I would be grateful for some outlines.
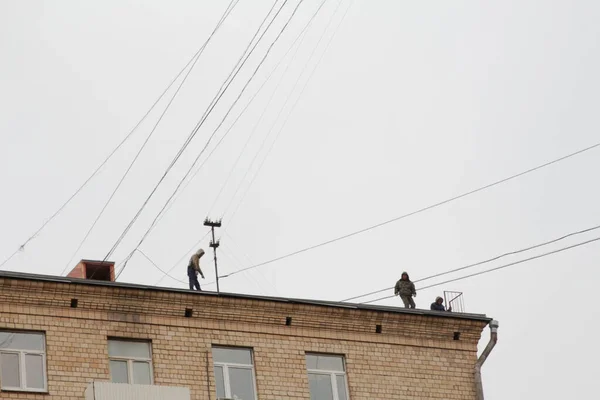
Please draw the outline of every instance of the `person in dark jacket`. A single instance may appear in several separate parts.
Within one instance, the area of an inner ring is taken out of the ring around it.
[[[187,274],[189,279],[189,289],[192,290],[196,289],[197,291],[201,291],[200,285],[198,279],[198,274],[200,274],[204,280],[204,276],[199,264],[200,259],[205,253],[203,249],[199,249],[190,259],[187,270]]]
[[[414,283],[410,281],[409,276],[407,272],[403,272],[400,280],[398,280],[395,286],[395,295],[399,295],[402,300],[404,304],[405,308],[410,308],[415,309],[416,305],[412,297],[416,297],[416,291]]]
[[[430,309],[433,311],[446,311],[450,312],[452,311],[452,307],[449,307],[447,311],[444,305],[443,306],[443,301],[444,301],[442,297],[437,297],[435,302],[431,304]]]

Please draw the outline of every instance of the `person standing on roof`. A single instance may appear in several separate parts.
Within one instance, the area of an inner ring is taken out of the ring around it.
[[[395,295],[399,295],[402,300],[404,304],[405,308],[410,308],[415,309],[416,305],[412,297],[416,297],[416,291],[414,283],[411,281],[407,272],[403,272],[400,280],[398,280],[395,286]]]
[[[205,253],[203,249],[199,249],[190,259],[187,270],[189,281],[189,289],[192,290],[197,289],[195,290],[201,291],[200,285],[198,279],[198,274],[200,274],[203,280],[205,278],[199,264],[200,259]]]
[[[430,309],[433,311],[446,311],[450,312],[452,311],[452,307],[450,307],[446,310],[445,306],[443,304],[444,300],[443,298],[438,296],[435,302],[431,304]]]

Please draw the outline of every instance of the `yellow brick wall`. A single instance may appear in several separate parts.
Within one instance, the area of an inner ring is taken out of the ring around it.
[[[193,400],[216,399],[210,348],[214,345],[245,346],[253,349],[259,400],[309,399],[305,352],[344,354],[346,362],[350,399],[454,399],[466,400],[475,399],[473,370],[478,342],[485,321],[338,308],[230,297],[65,283],[39,282],[2,278],[0,282],[0,329],[42,330],[46,333],[49,394],[1,392],[0,399],[39,400],[81,400],[87,384],[93,380],[109,380],[107,337],[147,339],[152,341],[154,384],[190,387]],[[185,308],[194,308],[193,318],[184,318]],[[79,300],[78,308],[70,308],[71,297]],[[375,333],[375,324],[382,324],[383,333]],[[461,332],[460,341],[453,340],[453,332]],[[286,326],[284,319],[292,316],[292,326]]]

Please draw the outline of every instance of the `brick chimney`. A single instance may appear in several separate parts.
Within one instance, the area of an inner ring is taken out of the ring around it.
[[[114,262],[108,261],[81,260],[66,277],[86,279],[115,282],[114,266]]]

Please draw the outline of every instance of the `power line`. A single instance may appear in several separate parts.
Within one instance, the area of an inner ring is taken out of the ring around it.
[[[304,28],[296,38],[286,53],[287,54],[293,47],[300,37],[302,37],[300,42],[282,74],[276,86],[268,100],[266,105],[252,129],[244,145],[238,155],[218,193],[210,208],[210,213],[211,213],[218,201],[223,191],[232,177],[233,173],[243,154],[257,130],[272,102],[287,73],[298,53],[306,36],[304,33],[316,17],[326,2],[328,0],[323,0]],[[256,155],[258,155],[266,142],[263,141]],[[252,166],[256,158],[256,156],[252,161],[250,166],[246,170],[246,174]],[[233,196],[234,199],[241,185],[241,182]],[[266,138],[270,135],[271,131],[266,134]],[[296,83],[292,89],[292,93],[296,87]],[[246,176],[245,174],[241,181],[243,182]],[[276,121],[279,117],[279,114],[276,119]],[[276,68],[271,71],[274,72]],[[269,80],[268,78],[265,83]]]
[[[20,251],[24,250],[25,246],[31,241],[36,238],[47,225],[64,210],[67,206],[88,184],[102,169],[114,155],[129,139],[138,128],[146,119],[156,106],[193,61],[197,57],[199,50],[187,63],[171,81],[143,116],[122,140],[100,164],[93,172],[68,199],[29,237],[18,249],[0,264],[0,269]],[[239,0],[231,0],[236,1],[236,5]]]
[[[181,283],[187,284],[188,282],[183,281],[173,277],[174,276],[169,275],[169,273],[160,268],[155,262],[148,257],[145,253],[138,249],[135,250],[138,252],[144,257],[156,268],[166,276],[170,277],[172,279]]]
[[[159,125],[191,73],[208,44],[237,4],[239,0],[232,0],[229,4],[223,15],[212,32],[202,46],[196,53],[193,62],[169,101],[140,148],[104,205],[100,212],[80,242],[77,248],[69,260],[61,273],[62,276],[69,267],[71,263],[86,241],[113,199],[136,162]]]
[[[545,163],[486,185],[436,203],[427,206],[397,217],[385,221],[320,243],[295,251],[291,253],[268,260],[243,269],[237,270],[221,278],[230,276],[246,270],[257,268],[261,266],[269,264],[300,254],[364,233],[389,224],[412,216],[449,203],[468,196],[507,182],[543,168],[557,163],[583,153],[596,148],[600,146],[600,142],[591,146],[582,149],[559,158]]]
[[[176,155],[159,181],[142,206],[116,242],[105,258],[109,257],[111,253],[115,251],[117,247],[131,228],[159,186],[190,143],[224,94],[229,87],[256,46],[260,41],[268,29],[288,1],[285,1],[267,28],[261,36],[240,67],[240,63],[244,57],[270,15],[278,1],[279,0],[275,0],[269,12],[261,24],[240,58],[232,70],[219,89],[206,110]],[[214,132],[199,155],[202,154],[210,142],[215,132]],[[128,263],[126,259],[125,264]],[[155,224],[156,220],[152,223]]]
[[[217,143],[207,156],[178,193],[174,199],[160,216],[157,223],[161,221],[165,214],[169,211],[180,196],[194,179],[221,144],[243,115],[258,95],[270,80],[274,73],[279,67],[283,61],[294,47],[297,42],[304,34],[309,27],[323,5],[328,0],[323,0],[317,11],[314,14],[294,40],[283,56],[269,73],[266,79],[246,104],[242,110]],[[293,55],[291,63],[295,57]],[[289,64],[286,70],[289,68]],[[283,74],[285,76],[285,70]]]
[[[445,284],[465,279],[495,271],[537,259],[541,258],[558,253],[595,242],[600,241],[600,237],[598,237],[593,239],[582,242],[535,256],[486,270],[461,277],[430,285],[419,289],[419,290],[423,290],[431,288]],[[375,302],[395,297],[396,296],[387,296],[361,303],[359,304],[366,304]]]
[[[255,98],[262,90],[282,62],[293,48],[298,40],[299,40],[310,26],[317,15],[327,0],[323,0],[299,34],[296,37],[291,45],[276,65],[270,72],[267,78],[246,104],[243,110],[238,115],[232,124],[220,139],[189,180],[185,184],[178,194],[180,194],[186,189],[215,151],[228,134],[233,128]],[[165,208],[156,221],[157,224],[169,210],[177,199],[177,197]],[[251,134],[242,151],[243,152],[248,143],[249,140],[254,133],[258,124],[258,122],[253,129]],[[274,92],[259,119],[260,120],[266,111],[273,97]],[[295,56],[294,55],[282,75],[282,79],[289,68]],[[175,191],[176,193],[179,188],[190,172],[188,172]],[[201,155],[200,154],[190,169],[194,167]],[[282,81],[280,80],[275,91],[276,91]],[[213,134],[214,135],[221,125],[219,125]],[[236,163],[237,164],[242,153],[241,152]],[[214,201],[216,202],[221,192]],[[228,180],[231,175],[231,171],[229,175]],[[223,184],[221,190],[222,190],[225,184]],[[260,146],[262,148],[264,144]]]
[[[16,255],[21,251],[23,250],[25,245],[30,240],[28,240],[21,246],[16,250],[0,264],[0,268],[1,268],[7,263]]]
[[[161,215],[169,204],[195,166],[215,135],[239,100],[250,83],[253,79],[267,57],[276,41],[277,41],[295,14],[302,1],[301,0],[289,19],[271,45],[251,76],[248,80],[227,112],[209,138],[207,142],[175,189],[149,227],[136,247],[140,246],[154,228],[159,220]],[[258,45],[277,17],[287,2],[286,0],[277,12],[267,27],[241,64],[239,64],[245,54],[248,50],[248,47],[238,62],[239,68],[231,80],[224,89],[226,90]],[[252,43],[262,27],[262,23],[251,41],[249,45]],[[127,260],[123,268],[126,268]],[[263,22],[265,22],[269,15]]]
[[[242,255],[248,260],[248,264],[252,264],[254,263],[248,254],[244,251],[242,247],[238,245],[235,239],[226,231],[223,236],[227,236],[229,242],[230,242],[235,246],[240,249]],[[277,289],[277,285],[268,278],[258,270],[257,271],[258,273],[273,290],[277,296],[279,292]],[[242,262],[238,264],[242,266],[245,264]],[[252,276],[252,274],[248,273],[248,276]],[[230,248],[231,251],[231,245]]]
[[[165,276],[169,276],[171,275],[167,275],[172,272],[172,270],[176,268],[179,264],[181,262],[195,249],[199,246],[206,237],[210,234],[210,229],[206,234],[187,251],[178,259],[163,277],[162,277],[153,285],[156,286],[163,280]]]
[[[286,22],[270,45],[266,52],[254,71],[221,121],[215,129],[204,147],[196,158],[194,162],[171,195],[138,244],[137,247],[141,245],[156,224],[161,214],[175,195],[187,177],[191,172],[217,131],[222,125],[243,94],[246,89],[254,78],[273,48],[292,20],[303,1],[304,0],[300,0],[297,4],[292,13]],[[264,36],[287,2],[287,0],[285,1],[278,11],[246,58],[241,64],[240,69],[241,69],[260,41]],[[126,266],[126,263],[123,268],[123,270]],[[226,88],[229,86],[230,82]]]
[[[600,225],[598,225],[593,227],[567,234],[549,241],[544,242],[525,248],[509,252],[475,263],[458,268],[432,275],[413,281],[415,283],[421,282],[460,271],[482,265],[508,256],[517,254],[541,247],[578,235],[599,229],[600,229]],[[345,299],[340,301],[345,302],[349,301],[394,289],[393,286]]]
[[[233,264],[242,265],[233,252],[230,248],[223,243],[224,245],[223,253]],[[247,276],[248,280],[254,283],[254,284],[262,294],[267,294],[268,292],[259,281],[259,280],[248,274]]]
[[[279,295],[277,288],[275,283],[273,282],[258,270],[259,275],[273,291],[277,295]],[[239,265],[242,266],[245,264],[239,260],[235,255],[235,251],[234,251],[230,244],[229,249],[234,257],[238,262]],[[248,255],[238,246],[240,250],[242,255],[251,263],[253,262]],[[227,232],[226,235],[230,242],[234,245],[236,245],[235,240]],[[252,280],[252,274],[248,272],[247,276]],[[257,282],[261,288],[263,287],[257,278]],[[264,291],[267,292],[269,291]]]
[[[330,46],[353,3],[352,1],[348,6],[341,19],[325,47],[323,52],[313,68],[299,94],[286,117],[275,136],[267,152],[241,198],[237,206],[229,219],[229,223],[224,230],[225,233],[231,224],[249,191],[273,149],[275,144],[286,125],[295,108],[305,91],[312,77]],[[253,165],[255,160],[277,122],[292,94],[299,82],[323,38],[329,27],[343,0],[340,0],[326,27],[317,44],[313,50],[307,62],[304,66],[294,85],[294,87],[285,101],[277,116],[275,121],[252,162],[251,166]],[[245,171],[246,172],[226,209],[225,214],[233,203],[238,191],[249,172],[251,167]]]
[[[301,37],[302,37],[313,21],[324,4],[328,0],[324,0],[301,31],[296,37],[286,52],[276,65],[270,72],[265,80],[254,94],[234,121],[217,144],[211,151],[207,157],[184,186],[179,193],[181,194],[188,186],[215,151],[223,140],[236,124],[241,117],[248,108],[252,102],[262,90],[269,81],[273,75]],[[190,252],[196,247],[198,246],[203,239],[202,239],[196,244],[177,261],[169,271],[172,271],[186,256]],[[166,213],[172,206],[177,199],[175,199],[167,208],[164,213],[161,214],[159,221],[163,218]],[[161,282],[164,277],[163,276],[155,285]],[[290,64],[295,57],[293,56]],[[285,71],[284,73],[281,75],[285,75]],[[207,233],[205,237],[209,234]]]
[[[288,0],[285,0],[275,16],[265,31],[261,36],[254,47],[240,66],[240,63],[248,51],[249,48],[260,31],[278,2],[278,0],[275,0],[272,7],[242,55],[223,84],[186,140],[162,176],[136,214],[122,233],[105,257],[106,260],[114,252],[130,229],[135,223],[146,206],[160,185],[196,135],[200,128],[214,109],[237,75],[252,52],[256,47],[270,26],[286,4]],[[208,141],[202,152],[210,142],[212,135]]]

